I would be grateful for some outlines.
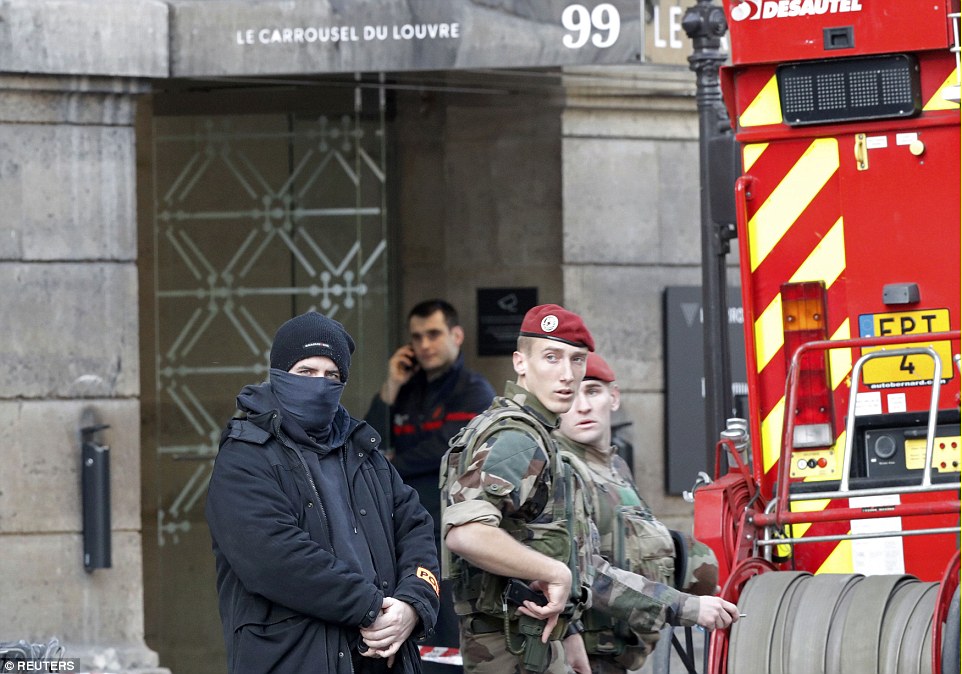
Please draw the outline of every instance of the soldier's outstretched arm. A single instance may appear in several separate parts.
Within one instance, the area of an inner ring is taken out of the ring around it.
[[[599,555],[593,555],[594,576],[592,584],[592,607],[617,619],[625,620],[635,633],[657,631],[667,624],[678,625],[700,625],[708,629],[728,626],[739,618],[736,606],[718,597],[689,595],[666,585],[652,581],[642,576],[612,566]]]
[[[503,529],[479,522],[471,522],[447,529],[444,541],[449,550],[479,568],[500,576],[518,578],[531,581],[539,581],[538,586],[548,598],[548,604],[542,607],[529,602],[524,603],[525,612],[534,617],[547,621],[543,639],[545,641],[557,622],[559,614],[563,611],[570,593],[571,573],[567,565],[544,555],[522,544],[513,538]]]

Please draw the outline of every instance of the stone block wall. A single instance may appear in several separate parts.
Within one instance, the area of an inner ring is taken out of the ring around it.
[[[645,66],[565,68],[559,87],[565,99],[515,96],[510,104],[496,98],[425,93],[399,95],[396,133],[399,185],[397,258],[400,262],[397,305],[402,318],[413,303],[435,294],[445,294],[460,310],[468,337],[465,351],[468,364],[484,373],[497,389],[514,376],[509,357],[476,357],[475,288],[480,287],[538,286],[540,302],[558,302],[585,315],[601,352],[616,370],[624,397],[619,419],[632,421],[636,480],[659,517],[678,529],[690,529],[693,509],[679,497],[665,495],[663,293],[665,286],[701,284],[700,220],[698,186],[698,119],[694,96],[694,75],[682,66]]]
[[[693,508],[679,497],[665,495],[663,292],[667,285],[700,285],[700,225],[698,183],[698,119],[694,96],[694,77],[683,67],[566,68],[568,99],[563,116],[562,145],[564,297],[566,306],[582,313],[595,338],[598,352],[613,366],[622,394],[622,408],[617,418],[633,422],[629,434],[634,446],[634,473],[640,489],[658,517],[675,529],[690,530]]]
[[[140,497],[140,430],[134,141],[133,122],[134,100],[146,87],[134,81],[64,76],[0,76],[0,282],[0,313],[4,318],[0,342],[0,446],[0,547],[0,576],[3,580],[4,611],[0,612],[0,640],[45,643],[56,637],[66,648],[65,657],[80,658],[83,666],[114,671],[157,671],[157,656],[144,645]],[[83,564],[80,429],[84,415],[93,413],[97,422],[110,425],[99,438],[110,446],[112,567],[86,572]]]
[[[454,93],[398,96],[397,165],[399,203],[397,210],[398,310],[402,320],[415,303],[440,294],[458,309],[466,335],[464,351],[467,364],[485,375],[500,394],[505,381],[514,377],[510,356],[478,356],[476,292],[478,288],[538,287],[540,303],[562,302],[561,173],[561,102],[534,93],[507,98],[494,93],[483,95],[461,95]],[[402,324],[399,339],[405,338]]]
[[[82,668],[119,672],[159,672],[157,656],[144,645],[140,488],[140,392],[134,115],[137,99],[150,89],[145,78],[168,76],[168,4],[159,0],[9,0],[0,7],[0,288],[0,363],[0,524],[0,577],[3,581],[0,640],[45,643],[56,637],[66,649],[65,657],[79,659]],[[110,446],[111,567],[86,572],[83,559],[80,426],[91,421],[109,425],[97,439]]]
[[[624,397],[619,419],[632,421],[636,480],[658,515],[678,530],[691,528],[692,508],[679,497],[665,495],[663,290],[672,285],[701,285],[698,177],[698,119],[694,96],[694,76],[684,66],[566,67],[560,84],[565,99],[515,97],[511,105],[491,97],[426,94],[399,94],[396,130],[400,202],[396,259],[400,260],[398,306],[402,316],[414,302],[434,294],[446,294],[461,311],[467,334],[466,359],[499,389],[514,374],[508,357],[476,357],[475,292],[476,287],[538,286],[540,302],[558,302],[585,315],[601,352],[616,370]]]

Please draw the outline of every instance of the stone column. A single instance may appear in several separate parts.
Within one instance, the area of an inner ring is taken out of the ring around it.
[[[679,497],[665,495],[664,415],[665,395],[662,319],[663,291],[667,285],[700,285],[700,237],[698,183],[698,120],[694,97],[694,76],[683,66],[566,67],[564,80],[567,98],[562,124],[562,156],[564,276],[565,305],[583,314],[595,338],[598,350],[615,369],[622,392],[622,417],[633,422],[635,473],[640,489],[659,518],[678,530],[691,528],[692,508]]]
[[[168,76],[168,5],[156,0],[8,0],[0,4],[0,364],[0,641],[47,643],[57,638],[65,647],[64,657],[79,659],[82,671],[160,672],[157,655],[144,644],[140,490],[140,432],[134,111],[137,97],[149,90],[148,79]],[[91,420],[110,425],[99,438],[109,445],[112,566],[85,572],[82,537],[80,425]]]
[[[0,75],[0,302],[0,507],[0,641],[46,642],[56,637],[66,648],[65,657],[80,658],[83,669],[116,672],[159,672],[157,655],[144,644],[140,487],[140,429],[134,113],[136,96],[148,90],[143,81],[99,77]],[[100,436],[110,446],[112,567],[85,572],[82,551],[80,426],[85,413],[110,427]]]

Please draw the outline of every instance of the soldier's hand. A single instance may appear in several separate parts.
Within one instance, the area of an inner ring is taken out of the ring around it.
[[[564,639],[563,644],[566,662],[569,668],[577,674],[591,674],[591,669],[583,638],[581,634],[573,634]]]
[[[707,629],[726,628],[738,620],[739,616],[737,606],[719,597],[713,596],[700,596],[697,624]]]
[[[552,632],[558,621],[559,614],[563,611],[570,595],[571,585],[571,573],[566,565],[558,563],[558,578],[550,581],[536,580],[530,583],[531,587],[544,593],[548,600],[546,605],[542,606],[526,600],[518,610],[525,615],[547,621],[542,636],[542,642],[547,643]]]
[[[388,378],[381,387],[380,396],[383,402],[391,406],[396,399],[399,389],[410,380],[419,368],[413,347],[409,344],[401,346],[391,357],[388,366]]]

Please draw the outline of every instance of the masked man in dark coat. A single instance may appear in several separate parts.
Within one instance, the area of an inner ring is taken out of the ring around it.
[[[237,399],[238,413],[225,429],[209,486],[206,514],[213,541],[220,608],[230,674],[276,674],[420,672],[416,640],[431,636],[438,611],[438,567],[431,518],[378,449],[380,439],[370,426],[351,417],[340,403],[354,348],[354,341],[339,322],[312,311],[283,323],[275,336],[271,351],[269,381],[242,389]]]

